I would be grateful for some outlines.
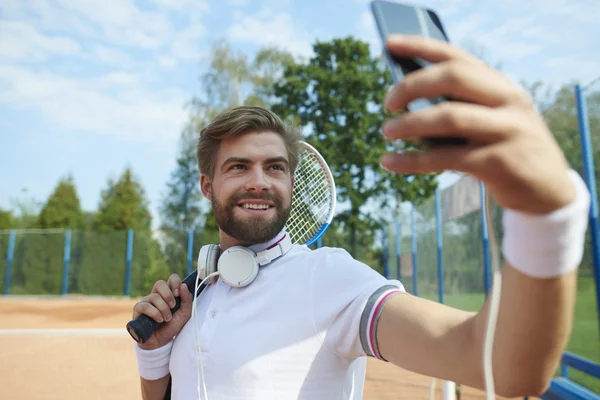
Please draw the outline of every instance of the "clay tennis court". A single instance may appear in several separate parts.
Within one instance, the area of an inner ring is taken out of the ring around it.
[[[133,342],[123,327],[131,316],[131,310],[136,300],[74,297],[60,298],[31,298],[5,297],[0,300],[0,376],[2,380],[0,387],[0,399],[25,400],[62,399],[111,400],[123,399],[136,400],[141,399]],[[430,379],[375,360],[369,360],[364,396],[366,400],[429,399]],[[460,399],[484,399],[484,392],[463,387]],[[441,383],[438,381],[436,398],[441,398]]]

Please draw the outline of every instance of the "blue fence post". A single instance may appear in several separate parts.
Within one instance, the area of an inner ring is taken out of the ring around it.
[[[194,231],[193,228],[188,231],[188,240],[187,261],[187,272],[185,276],[190,275],[192,268],[192,263],[193,257],[192,259],[193,247],[194,238],[193,240]]]
[[[63,255],[63,270],[62,291],[62,295],[68,295],[69,268],[71,248],[71,229],[66,229],[65,234],[65,239]]]
[[[437,255],[438,277],[438,286],[439,299],[440,303],[444,303],[444,288],[443,265],[443,254],[442,231],[442,223],[441,212],[440,191],[438,187],[435,192],[436,221],[437,245]]]
[[[9,293],[11,277],[12,263],[14,255],[14,250],[16,238],[16,234],[15,230],[11,230],[9,235],[9,239],[7,256],[7,260],[5,273],[4,288],[4,295],[8,295]]]
[[[317,248],[321,248],[322,246],[322,236],[318,238],[317,243]]]
[[[125,290],[125,296],[130,296],[131,274],[132,255],[133,249],[133,245],[134,233],[133,229],[128,229],[127,242],[126,265]]]
[[[399,220],[398,213],[396,213],[395,218],[395,239],[396,239],[395,243],[396,259],[397,278],[400,282],[402,280],[401,277],[401,235],[400,224]]]
[[[583,95],[581,86],[578,83],[575,87],[575,91],[581,147],[583,170],[585,180],[591,195],[591,203],[589,220],[589,224],[592,240],[593,267],[596,293],[596,304],[598,317],[599,329],[600,329],[600,241],[598,218],[598,206],[595,171],[590,135],[589,122],[587,114],[587,106]]]
[[[491,285],[491,272],[490,255],[489,242],[487,221],[486,217],[485,200],[485,188],[484,184],[480,180],[480,207],[482,226],[481,224],[482,234],[483,255],[484,263],[484,279],[485,293],[487,298]]]
[[[417,280],[417,240],[416,225],[415,206],[411,204],[411,239],[412,243],[411,244],[412,249],[413,283],[413,294],[418,297]]]
[[[382,254],[384,266],[384,275],[386,279],[389,279],[389,269],[387,249],[387,240],[385,228],[383,228],[382,231]]]

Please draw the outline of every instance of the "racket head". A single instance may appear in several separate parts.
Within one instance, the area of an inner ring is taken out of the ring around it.
[[[290,236],[293,243],[311,245],[321,237],[329,227],[334,215],[336,207],[336,190],[333,176],[324,158],[314,147],[303,141],[302,143],[303,150],[300,155],[298,164],[294,173],[294,185],[292,195],[292,205],[289,219],[286,224],[286,231]]]

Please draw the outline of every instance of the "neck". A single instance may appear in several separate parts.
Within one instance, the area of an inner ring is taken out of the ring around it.
[[[228,235],[222,231],[220,231],[220,247],[222,252],[233,246],[241,246],[248,247],[256,253],[257,253],[267,248],[277,242],[283,239],[286,233],[284,228],[282,231],[278,232],[274,237],[265,242],[261,243],[243,243],[236,239]]]

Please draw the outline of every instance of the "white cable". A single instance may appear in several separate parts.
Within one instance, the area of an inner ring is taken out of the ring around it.
[[[429,399],[432,400],[434,399],[435,395],[436,383],[436,379],[434,378],[433,377],[430,383],[430,395]]]
[[[486,394],[486,399],[489,400],[495,399],[495,391],[492,356],[493,352],[493,344],[499,308],[501,293],[502,279],[499,264],[499,256],[492,215],[491,210],[489,191],[485,190],[485,218],[488,231],[488,237],[490,242],[491,260],[491,268],[493,272],[493,277],[490,298],[490,303],[488,311],[483,348],[483,360],[484,378]]]
[[[202,357],[201,352],[200,341],[197,337],[198,331],[196,320],[196,313],[197,299],[196,294],[199,286],[205,283],[207,280],[219,275],[218,271],[209,275],[198,284],[199,278],[199,274],[197,274],[193,293],[192,318],[193,338],[197,375],[197,389],[198,399],[202,399],[200,392],[200,381],[202,381],[204,395],[204,399],[208,400],[207,390],[204,375]]]
[[[495,389],[492,358],[493,350],[493,343],[499,309],[501,293],[501,285],[502,281],[499,266],[499,257],[497,243],[491,210],[490,199],[489,193],[485,191],[484,205],[485,209],[485,219],[487,227],[490,244],[491,258],[491,269],[493,273],[493,278],[485,332],[483,348],[483,359],[484,379],[486,394],[486,400],[490,400],[495,399]],[[435,378],[433,378],[430,387],[430,400],[433,400],[435,392]]]

